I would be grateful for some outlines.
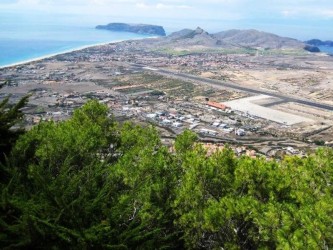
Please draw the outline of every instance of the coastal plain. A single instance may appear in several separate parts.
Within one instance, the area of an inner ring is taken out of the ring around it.
[[[13,102],[30,93],[29,105],[25,108],[27,128],[44,120],[63,120],[70,116],[75,108],[79,107],[93,97],[108,105],[113,115],[120,121],[129,120],[142,124],[152,124],[159,129],[165,144],[171,144],[176,135],[187,129],[195,131],[208,146],[227,143],[232,145],[236,153],[254,156],[258,154],[275,157],[287,154],[304,154],[320,145],[333,145],[333,58],[323,53],[311,53],[298,48],[288,49],[255,49],[212,46],[210,39],[204,31],[196,30],[190,37],[187,33],[186,38],[195,44],[183,42],[167,41],[171,37],[128,41],[92,47],[16,66],[0,69],[0,80],[10,79],[10,84],[0,90],[0,99],[11,93]],[[217,108],[216,103],[221,104],[223,108]]]

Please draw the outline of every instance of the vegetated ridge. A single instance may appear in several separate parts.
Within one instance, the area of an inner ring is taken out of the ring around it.
[[[152,35],[165,36],[166,34],[164,28],[161,26],[145,24],[135,24],[117,23],[110,23],[106,25],[100,25],[96,26],[96,29],[103,29],[112,31],[131,32],[131,33],[144,34]]]

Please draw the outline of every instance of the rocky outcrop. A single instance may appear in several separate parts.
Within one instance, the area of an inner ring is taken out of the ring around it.
[[[165,38],[165,41],[161,42],[168,44],[168,43],[181,46],[198,46],[215,47],[218,42],[213,35],[209,34],[208,32],[199,27],[198,26],[195,30],[187,29],[182,30],[171,34]]]
[[[96,29],[101,29],[113,31],[122,32],[129,32],[133,33],[150,35],[165,36],[166,34],[164,28],[161,26],[154,25],[140,24],[136,24],[116,23],[110,23],[106,25],[100,25],[96,26]]]
[[[324,41],[317,39],[312,39],[304,42],[307,43],[305,44],[316,46],[326,46],[333,47],[333,41],[327,40],[328,41]]]
[[[315,46],[306,44],[304,48],[305,50],[311,52],[316,53],[321,52],[319,48]]]

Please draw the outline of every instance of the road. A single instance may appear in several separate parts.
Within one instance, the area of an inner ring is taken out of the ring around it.
[[[253,88],[237,85],[231,82],[222,81],[206,78],[184,73],[180,73],[169,70],[157,68],[153,68],[146,65],[136,64],[132,64],[132,66],[140,68],[144,70],[148,70],[161,74],[166,75],[183,80],[192,80],[211,86],[215,88],[230,88],[236,90],[254,94],[261,94],[279,98],[287,102],[293,102],[309,106],[326,110],[333,111],[333,105],[324,104],[305,99],[280,93],[278,93],[267,90]]]

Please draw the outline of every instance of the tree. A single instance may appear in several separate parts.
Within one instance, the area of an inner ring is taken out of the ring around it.
[[[24,129],[18,125],[21,121],[23,117],[23,112],[20,110],[27,104],[29,96],[27,95],[19,100],[19,102],[15,104],[10,104],[10,96],[5,97],[0,103],[0,182],[4,182],[9,180],[9,173],[6,171],[4,166],[6,159],[10,153],[16,141],[20,135],[24,133]],[[6,82],[0,84],[0,89],[9,83],[9,81],[4,81]]]
[[[111,169],[110,177],[118,186],[114,211],[118,212],[112,214],[112,226],[122,225],[118,239],[120,243],[125,244],[130,248],[152,249],[153,248],[181,248],[183,245],[180,233],[175,227],[173,223],[174,219],[174,215],[171,207],[174,195],[174,189],[177,179],[175,174],[177,166],[174,164],[174,160],[166,147],[162,145],[157,131],[151,127],[142,127],[129,123],[125,123],[120,130],[120,147],[118,152],[121,156],[118,161]]]
[[[177,137],[175,143],[175,148],[178,154],[182,154],[192,150],[196,141],[198,140],[198,136],[194,133],[189,130],[185,130],[183,133],[178,136]]]
[[[0,249],[6,246],[36,247],[51,248],[55,246],[61,248],[70,246],[81,247],[90,247],[98,243],[101,247],[109,238],[105,236],[108,228],[106,211],[110,201],[110,186],[108,182],[108,166],[109,160],[114,158],[114,152],[117,139],[116,123],[108,117],[107,108],[92,100],[76,112],[70,120],[58,123],[50,122],[42,122],[20,137],[16,144],[7,167],[8,172],[12,175],[9,184],[2,183],[1,188],[2,192],[1,201],[1,216],[0,223],[4,229],[0,236],[4,245],[0,245]]]
[[[0,248],[17,246],[29,248],[129,248],[140,247],[146,249],[160,246],[171,247],[181,246],[181,240],[173,225],[173,214],[170,206],[175,178],[173,178],[173,159],[166,148],[162,145],[156,130],[150,127],[144,128],[128,123],[120,126],[108,117],[106,107],[93,100],[76,111],[71,119],[60,123],[42,122],[23,135],[17,142],[8,166],[12,177],[10,183],[1,185],[2,194],[0,202],[0,223],[4,229],[0,234],[2,241]]]
[[[176,223],[183,229],[185,242],[188,248],[211,248],[216,247],[216,242],[213,241],[213,232],[205,228],[205,212],[213,201],[217,201],[228,194],[233,191],[232,186],[234,178],[233,174],[237,163],[234,155],[230,148],[226,148],[222,151],[215,152],[212,156],[208,157],[207,152],[199,143],[193,149],[187,152],[181,163],[183,175],[181,176],[176,189],[176,197],[174,203],[175,212],[179,217]]]
[[[194,149],[183,162],[186,171],[177,192],[175,203],[175,211],[180,215],[178,223],[184,231],[186,244],[190,248],[213,248],[222,247],[226,249],[298,249],[302,248],[311,249],[328,249],[332,247],[333,241],[333,232],[331,226],[333,222],[332,188],[330,184],[332,180],[332,168],[333,154],[331,149],[321,149],[316,154],[304,159],[296,157],[287,157],[282,162],[268,161],[261,158],[253,159],[246,157],[237,158],[228,150],[217,152],[208,158],[202,149]]]
[[[0,103],[0,163],[3,163],[5,158],[9,154],[19,135],[23,133],[23,129],[19,128],[13,129],[14,125],[18,125],[20,121],[21,121],[23,117],[23,112],[20,110],[27,104],[29,96],[27,95],[19,100],[19,102],[15,104],[10,104],[10,96],[5,97]],[[0,89],[9,84],[9,81],[4,81],[6,82],[0,84]]]
[[[154,248],[189,249],[333,249],[333,200],[332,195],[333,167],[333,149],[320,148],[316,153],[305,158],[286,157],[279,161],[267,160],[263,158],[236,157],[228,146],[209,155],[194,133],[187,131],[177,137],[175,143],[175,150],[170,150],[162,144],[157,130],[150,126],[144,127],[129,123],[119,124],[109,117],[107,107],[93,100],[76,111],[71,119],[57,123],[44,121],[18,138],[5,166],[10,178],[6,182],[0,181],[0,249],[23,248],[84,249],[88,248],[115,249],[150,249]]]

